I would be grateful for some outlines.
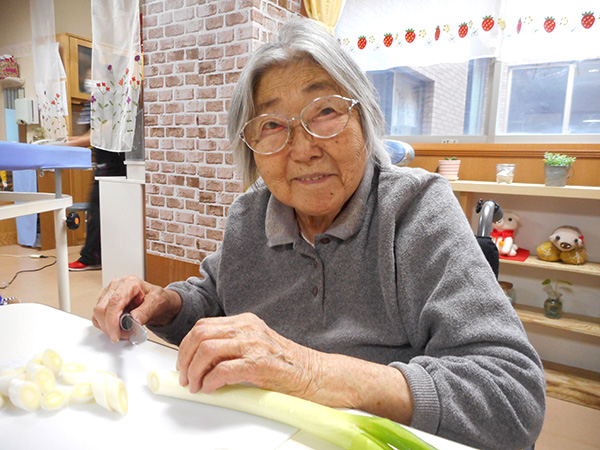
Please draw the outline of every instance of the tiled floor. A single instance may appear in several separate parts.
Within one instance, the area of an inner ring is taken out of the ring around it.
[[[546,418],[542,433],[535,446],[536,450],[587,450],[600,449],[600,411],[548,397]],[[37,302],[58,308],[56,267],[52,266],[36,272],[28,272],[19,274],[9,287],[0,291],[2,297],[17,296],[22,302]],[[82,272],[70,273],[71,306],[72,313],[85,318],[91,317],[93,307],[102,291],[102,280],[101,271],[88,271]],[[8,255],[21,256],[35,254],[53,255],[54,251],[40,251],[15,245],[0,247],[0,285],[10,280],[18,270],[33,269],[43,266],[53,261],[52,259],[38,259],[3,256]],[[70,247],[69,252],[69,262],[77,259],[80,247]]]

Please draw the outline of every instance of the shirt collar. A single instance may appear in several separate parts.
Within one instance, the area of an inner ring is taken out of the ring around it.
[[[326,233],[331,236],[344,240],[358,232],[362,224],[366,206],[370,191],[374,172],[373,162],[369,161],[362,179],[357,189]],[[269,247],[293,243],[299,238],[299,230],[293,208],[282,203],[271,195],[267,206],[265,224],[265,231]]]

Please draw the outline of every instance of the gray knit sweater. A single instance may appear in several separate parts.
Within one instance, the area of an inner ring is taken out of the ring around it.
[[[499,286],[446,179],[420,169],[369,166],[358,189],[325,235],[316,235],[314,248],[301,237],[292,209],[277,201],[264,186],[241,195],[230,208],[222,246],[201,263],[201,278],[195,277],[167,286],[181,295],[184,308],[170,325],[152,330],[177,345],[200,317],[254,312],[277,332],[298,343],[325,352],[340,353],[392,366],[402,371],[410,386],[414,404],[413,427],[479,448],[516,449],[531,445],[541,430],[545,407],[545,381],[540,359],[528,340],[518,317]]]

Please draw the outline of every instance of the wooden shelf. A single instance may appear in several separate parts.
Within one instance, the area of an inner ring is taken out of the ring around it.
[[[585,370],[547,361],[543,361],[546,379],[546,390],[548,396],[584,406],[600,410],[600,374],[592,371]]]
[[[544,261],[535,256],[531,255],[524,261],[518,261],[500,258],[500,264],[519,265],[524,265],[528,267],[540,268],[548,270],[577,273],[595,276],[600,276],[600,263],[591,262],[587,262],[581,265],[568,264],[561,262],[554,262]]]
[[[475,181],[459,181],[450,182],[454,192],[503,194],[531,196],[587,199],[600,200],[600,187],[594,186],[575,186],[551,187],[540,184],[516,183],[507,184],[503,183]]]
[[[543,310],[539,308],[523,305],[514,305],[515,309],[520,319],[524,323],[530,323],[563,330],[573,333],[592,336],[600,338],[600,319],[595,318],[578,314],[564,313],[560,319],[551,319],[545,316]]]
[[[551,187],[540,184],[513,183],[509,184],[491,182],[458,180],[450,183],[467,217],[471,217],[474,194],[496,194],[548,198],[600,200],[600,186],[575,186]],[[548,396],[600,410],[600,373],[567,366],[556,363],[544,361],[544,365]],[[515,305],[516,312],[523,323],[561,330],[583,339],[584,336],[600,339],[600,319],[572,313],[564,313],[560,319],[550,319],[544,315],[543,309],[522,305]],[[539,259],[534,251],[524,262],[500,258],[501,265],[519,265],[524,268],[538,268],[552,271],[576,273],[600,278],[600,263],[589,261],[582,265],[572,265],[559,262],[550,262]]]

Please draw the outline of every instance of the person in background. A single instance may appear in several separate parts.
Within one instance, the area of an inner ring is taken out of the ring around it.
[[[86,226],[86,240],[81,250],[79,259],[69,264],[69,271],[101,270],[101,243],[100,216],[99,183],[95,178],[89,197],[88,219]],[[126,176],[126,170],[124,153],[103,150],[98,148],[92,148],[95,162],[95,169],[94,178],[108,176]],[[87,131],[81,135],[68,138],[66,145],[81,147],[89,147],[91,136],[90,122],[91,108],[89,101],[84,106],[78,120],[78,124],[87,127]],[[92,89],[91,70],[88,70],[85,81],[85,90],[89,95]]]
[[[540,358],[529,342],[521,323],[500,287],[446,178],[420,169],[392,166],[384,149],[382,114],[367,76],[324,28],[307,18],[284,24],[275,43],[262,45],[249,60],[240,77],[231,100],[228,124],[233,153],[249,189],[231,205],[221,246],[201,263],[201,275],[161,288],[132,276],[113,281],[104,291],[93,311],[93,323],[115,342],[128,336],[119,327],[119,318],[124,311],[179,348],[177,363],[181,385],[209,393],[224,385],[246,382],[334,407],[355,408],[479,448],[521,449],[532,444],[542,429],[545,407],[545,381]]]

